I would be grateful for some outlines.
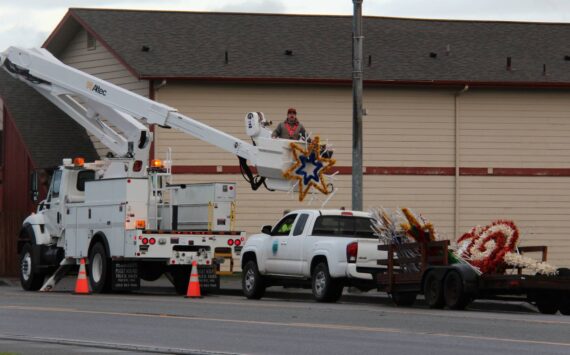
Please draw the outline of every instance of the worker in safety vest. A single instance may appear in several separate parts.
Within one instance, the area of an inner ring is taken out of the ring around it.
[[[272,134],[272,138],[279,138],[295,140],[299,140],[302,138],[306,138],[306,132],[304,126],[298,121],[297,117],[297,113],[295,108],[289,108],[287,113],[287,117],[284,122],[280,122]]]

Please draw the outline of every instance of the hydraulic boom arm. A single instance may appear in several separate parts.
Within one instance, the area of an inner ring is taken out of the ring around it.
[[[142,122],[175,128],[240,157],[240,164],[247,169],[246,159],[256,167],[260,177],[257,181],[257,186],[251,181],[252,187],[257,188],[263,181],[269,189],[288,190],[292,189],[292,182],[283,178],[283,171],[292,164],[292,157],[288,140],[272,139],[269,132],[264,126],[263,114],[249,113],[246,117],[246,130],[256,144],[251,144],[182,114],[174,108],[149,99],[66,65],[60,61],[44,49],[24,49],[16,47],[11,47],[0,55],[0,65],[14,77],[27,83],[74,119],[118,156],[135,157],[140,160],[147,160],[152,135]],[[252,179],[252,174],[247,170],[247,175]],[[105,123],[104,118],[111,124]]]

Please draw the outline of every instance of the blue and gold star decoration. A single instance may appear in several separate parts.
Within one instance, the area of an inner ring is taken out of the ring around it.
[[[291,150],[294,158],[294,163],[282,174],[285,178],[298,181],[299,199],[302,202],[312,187],[313,187],[327,196],[330,192],[327,186],[325,174],[330,171],[336,162],[334,159],[321,156],[321,147],[318,135],[311,142],[305,150],[301,144],[293,142],[290,143]]]

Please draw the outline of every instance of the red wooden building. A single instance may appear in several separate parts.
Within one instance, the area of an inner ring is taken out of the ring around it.
[[[23,219],[36,209],[37,203],[45,197],[51,173],[56,166],[60,165],[63,158],[82,156],[89,160],[97,159],[97,155],[89,137],[83,128],[29,86],[13,78],[0,68],[0,109],[2,113],[3,125],[0,141],[0,276],[13,276],[18,274],[18,256],[16,250],[16,242]],[[32,180],[37,181],[37,197],[32,192]]]

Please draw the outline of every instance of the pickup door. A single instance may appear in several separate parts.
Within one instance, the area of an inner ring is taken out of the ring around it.
[[[291,276],[302,276],[303,245],[305,241],[305,231],[309,214],[305,213],[301,213],[297,214],[293,213],[286,216],[274,227],[268,240],[265,244],[265,250],[264,254],[266,258],[265,263],[267,274],[279,274]]]

